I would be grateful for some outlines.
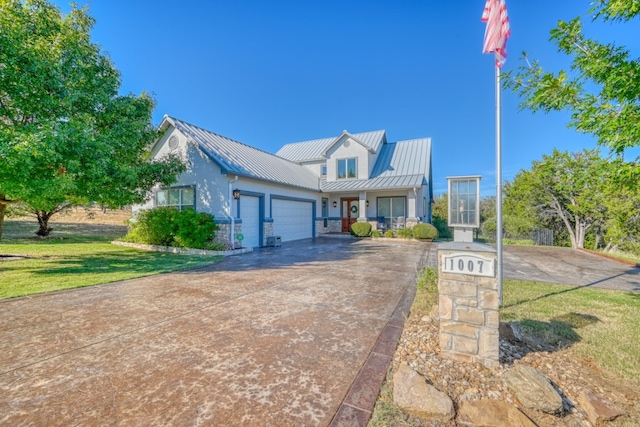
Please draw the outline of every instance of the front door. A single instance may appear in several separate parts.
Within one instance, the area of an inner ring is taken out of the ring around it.
[[[352,224],[356,222],[359,215],[359,199],[355,198],[349,198],[345,199],[341,199],[342,221],[342,232],[349,232]]]

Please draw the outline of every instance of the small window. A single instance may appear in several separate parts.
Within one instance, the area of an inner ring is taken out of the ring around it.
[[[327,218],[329,215],[328,216],[329,208],[329,199],[327,198],[322,198],[322,216],[323,218]]]
[[[326,165],[322,165],[321,168],[321,174],[322,176],[326,176],[327,174],[327,167]]]
[[[357,158],[350,158],[348,159],[341,159],[337,160],[337,172],[338,170],[337,179],[357,178]]]
[[[188,208],[195,209],[195,187],[178,187],[163,189],[157,191],[155,199],[157,207],[162,206],[166,206],[175,207],[181,210]]]

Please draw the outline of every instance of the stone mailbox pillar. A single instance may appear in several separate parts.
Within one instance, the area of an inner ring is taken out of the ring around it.
[[[483,363],[487,367],[497,366],[499,362],[499,306],[498,283],[496,275],[496,265],[497,259],[496,250],[490,246],[476,243],[451,242],[440,245],[438,251],[440,338],[441,355],[459,361]]]

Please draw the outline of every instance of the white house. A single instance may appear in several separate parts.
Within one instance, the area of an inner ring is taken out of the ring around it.
[[[330,232],[348,232],[351,224],[357,221],[368,221],[377,229],[400,228],[431,220],[432,185],[431,162],[431,139],[426,138],[388,143],[384,130],[352,134],[346,131],[334,137],[287,144],[274,155],[166,115],[160,126],[163,136],[153,145],[152,156],[158,158],[170,153],[177,153],[187,160],[188,168],[170,188],[156,188],[150,201],[136,209],[163,206],[189,207],[213,214],[222,234],[231,241],[233,229],[234,246],[256,247],[265,245],[268,236],[279,236],[285,241],[314,237]],[[241,234],[245,237],[241,242],[236,238]]]

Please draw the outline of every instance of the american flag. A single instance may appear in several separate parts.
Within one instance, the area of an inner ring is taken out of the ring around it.
[[[483,53],[495,53],[496,66],[499,68],[506,62],[507,55],[506,50],[507,39],[511,34],[508,15],[506,7],[505,0],[486,0],[486,2],[482,16],[482,21],[487,23],[485,31]]]

